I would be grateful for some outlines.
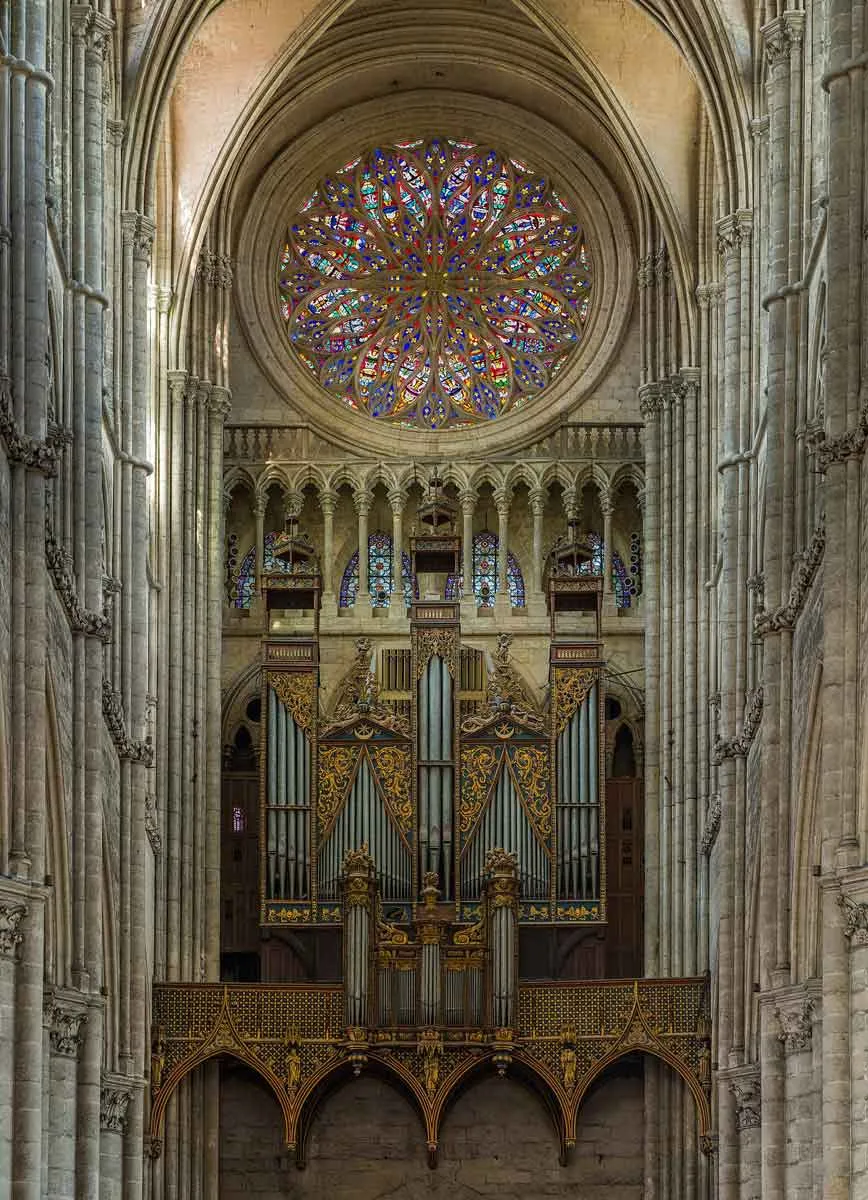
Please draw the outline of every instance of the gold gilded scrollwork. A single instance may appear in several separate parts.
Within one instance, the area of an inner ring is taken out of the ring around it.
[[[488,745],[466,746],[462,752],[462,782],[459,809],[459,826],[462,834],[466,834],[471,830],[491,791],[499,763],[500,752]]]
[[[413,823],[413,807],[410,791],[410,756],[409,747],[404,746],[384,745],[370,747],[369,751],[375,774],[380,784],[388,808],[403,831],[409,831]]]
[[[297,725],[306,731],[310,731],[314,712],[316,680],[313,672],[285,672],[267,672],[267,683],[293,718]]]
[[[431,657],[439,656],[446,662],[451,676],[456,679],[458,660],[458,637],[455,629],[425,628],[419,632],[416,645],[416,677],[421,677]]]
[[[551,834],[552,814],[550,787],[549,754],[546,748],[539,747],[519,746],[510,751],[510,757],[519,791],[537,835],[543,840],[547,840]]]
[[[345,800],[354,772],[360,749],[354,746],[321,746],[319,751],[318,774],[317,816],[321,835],[326,836]]]
[[[553,708],[555,733],[559,735],[586,698],[598,678],[598,671],[594,668],[558,668],[554,670],[553,689]]]

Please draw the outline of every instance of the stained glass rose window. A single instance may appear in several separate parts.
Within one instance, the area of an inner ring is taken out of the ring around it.
[[[592,289],[591,262],[581,224],[550,182],[519,161],[470,142],[436,138],[379,147],[325,177],[291,224],[280,260],[280,297],[289,339],[297,355],[324,388],[356,411],[393,423],[430,429],[455,428],[492,420],[545,390],[582,338]]]

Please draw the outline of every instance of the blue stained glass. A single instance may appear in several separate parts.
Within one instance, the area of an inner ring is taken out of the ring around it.
[[[372,608],[386,608],[390,606],[390,594],[393,548],[392,538],[389,534],[379,531],[369,535],[368,550],[369,589]],[[359,556],[356,550],[352,555],[343,573],[339,594],[339,607],[344,608],[353,607],[358,593],[359,583]],[[401,573],[405,607],[409,607],[413,599],[413,586],[409,554],[402,551]]]
[[[279,257],[281,309],[294,350],[323,387],[357,411],[402,424],[457,428],[495,418],[547,386],[582,337],[593,273],[582,228],[550,183],[519,161],[468,142],[441,137],[378,147],[325,177],[292,223]],[[483,377],[489,395],[483,404],[469,380],[472,371]],[[342,356],[341,369],[334,369],[334,356]],[[544,329],[541,321],[558,318]]]
[[[617,608],[630,608],[632,597],[636,592],[628,570],[618,551],[612,550],[612,584]],[[604,544],[599,534],[591,532],[584,535],[593,548],[593,556],[591,561],[582,565],[579,569],[582,574],[603,574],[605,565]]]
[[[474,535],[472,550],[473,576],[473,590],[479,607],[493,607],[497,590],[499,552],[499,540],[497,534],[489,531],[483,531]],[[513,553],[507,550],[506,576],[511,607],[525,607],[525,586],[521,570]],[[462,596],[464,584],[463,575],[449,576],[446,587],[446,599],[457,599]]]
[[[247,553],[242,561],[234,581],[229,590],[229,600],[232,607],[245,609],[250,607],[254,594],[256,549],[254,545]],[[273,550],[275,541],[278,535],[275,531],[265,534],[263,560],[265,573],[290,572],[290,566],[284,558],[274,558]]]

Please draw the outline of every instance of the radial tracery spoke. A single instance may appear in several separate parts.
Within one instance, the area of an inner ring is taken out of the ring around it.
[[[551,185],[519,161],[456,139],[434,138],[377,149],[352,161],[323,180],[292,225],[281,259],[281,307],[292,345],[323,387],[354,409],[378,418],[435,428],[492,419],[548,385],[582,335],[591,289],[591,266],[580,225]]]

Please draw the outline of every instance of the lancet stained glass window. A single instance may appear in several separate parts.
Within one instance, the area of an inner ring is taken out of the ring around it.
[[[616,608],[630,608],[632,596],[637,594],[633,579],[618,551],[612,550],[612,586],[615,596]],[[600,535],[593,531],[585,535],[593,547],[593,559],[580,567],[581,573],[603,574],[604,568],[604,543]]]
[[[391,536],[383,531],[369,534],[368,551],[369,590],[372,608],[389,608],[392,565],[393,545]],[[353,607],[359,587],[359,560],[358,551],[354,551],[343,573],[339,595],[339,604],[341,608]],[[413,590],[410,557],[403,551],[401,572],[405,607],[412,603]]]
[[[355,410],[393,423],[430,429],[457,428],[491,420],[539,393],[551,382],[583,335],[592,287],[592,267],[582,225],[549,181],[515,158],[466,141],[437,137],[378,147],[324,177],[291,224],[279,263],[281,308],[292,347],[322,386]]]
[[[474,535],[472,550],[473,576],[473,590],[479,607],[493,607],[497,590],[499,543],[498,535],[490,531],[483,531]],[[525,603],[525,589],[523,577],[517,561],[512,552],[507,551],[507,581],[511,607],[523,607]],[[446,588],[446,599],[459,599],[463,593],[464,587],[463,574],[448,578]]]
[[[254,545],[247,553],[241,563],[234,581],[230,586],[229,599],[232,606],[238,608],[249,608],[253,599],[255,580],[256,547]],[[274,531],[266,534],[264,540],[263,573],[290,572],[290,565],[284,558],[274,558],[273,547],[278,534]]]

